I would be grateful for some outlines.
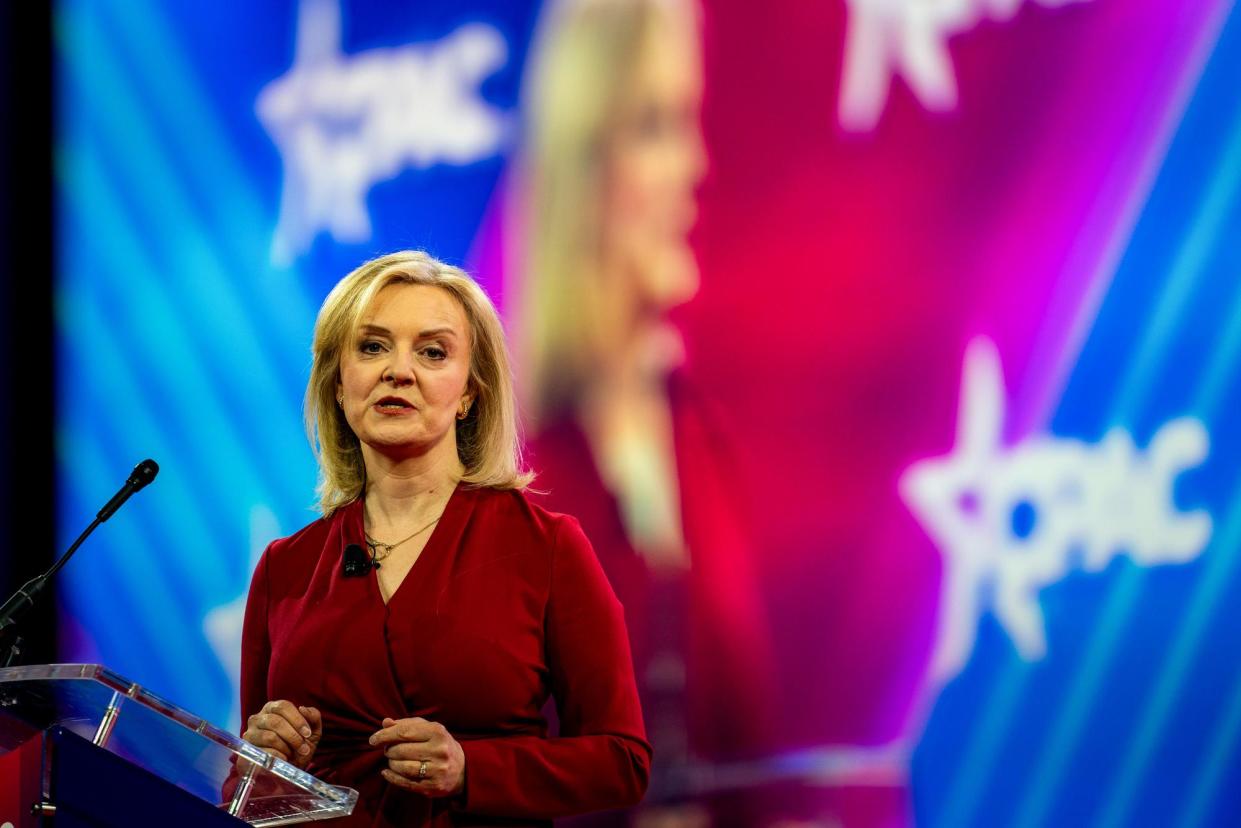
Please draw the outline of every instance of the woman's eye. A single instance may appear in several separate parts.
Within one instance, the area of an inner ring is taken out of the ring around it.
[[[437,346],[430,346],[422,350],[423,354],[430,359],[437,361],[444,360],[447,356],[447,352],[443,349]]]
[[[373,340],[362,341],[359,347],[359,351],[364,354],[379,354],[382,350],[382,344]]]

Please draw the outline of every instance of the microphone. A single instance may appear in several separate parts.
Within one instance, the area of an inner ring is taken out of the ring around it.
[[[362,577],[367,575],[372,568],[378,568],[378,564],[372,560],[371,556],[367,554],[363,547],[357,544],[350,544],[345,548],[342,560],[342,577]]]
[[[98,521],[103,522],[110,518],[131,495],[143,488],[153,481],[159,470],[158,463],[148,458],[139,463],[135,468],[123,486],[97,514]]]
[[[137,465],[122,488],[97,514],[95,519],[64,554],[44,573],[33,578],[24,585],[0,607],[0,642],[7,642],[11,645],[3,666],[10,666],[20,652],[20,639],[16,634],[18,621],[28,612],[54,575],[60,570],[83,542],[97,526],[111,517],[132,494],[148,485],[155,477],[159,469],[154,460],[146,459]]]

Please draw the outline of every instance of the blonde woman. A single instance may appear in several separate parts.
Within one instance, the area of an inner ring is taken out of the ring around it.
[[[246,609],[242,661],[242,706],[246,740],[334,783],[359,789],[358,809],[342,826],[548,825],[554,817],[635,804],[645,791],[651,753],[643,732],[622,612],[577,521],[529,502],[518,443],[513,387],[502,329],[490,300],[465,273],[420,253],[405,251],[368,262],[343,279],[326,298],[316,325],[305,413],[321,467],[320,519],[268,547],[255,572]],[[540,711],[549,697],[556,701],[561,732],[551,739]]]
[[[535,432],[544,435],[567,428],[578,428],[604,487],[614,496],[625,537],[641,557],[657,567],[682,567],[687,561],[666,378],[682,357],[678,336],[665,313],[695,294],[699,274],[686,237],[695,217],[695,189],[706,167],[698,120],[701,74],[695,9],[685,0],[568,0],[551,6],[536,45],[526,113],[530,125],[523,168],[525,241],[520,334],[526,408]]]
[[[700,277],[688,237],[696,216],[696,190],[707,168],[699,115],[703,81],[697,6],[689,0],[565,0],[551,4],[542,23],[527,78],[527,135],[515,189],[512,257],[523,264],[510,293],[520,297],[515,318],[529,443],[547,506],[577,515],[590,535],[604,567],[626,610],[648,730],[658,755],[652,800],[676,802],[687,790],[680,777],[695,751],[703,760],[745,755],[763,744],[767,707],[775,698],[767,629],[757,595],[749,542],[728,486],[728,462],[703,399],[684,370],[682,340],[670,314],[697,292]],[[693,814],[680,813],[675,824],[696,824]]]

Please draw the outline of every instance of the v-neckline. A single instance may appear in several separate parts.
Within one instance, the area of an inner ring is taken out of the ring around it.
[[[455,519],[460,510],[459,505],[464,488],[459,480],[419,554],[401,580],[385,601],[377,569],[373,567],[367,574],[374,597],[386,614],[390,613],[399,596],[408,591],[405,586],[421,571],[431,564],[423,564],[424,560],[438,557],[438,551],[445,542],[445,538],[455,530]],[[364,520],[364,509],[362,498],[358,498],[357,529],[360,535],[365,539]]]

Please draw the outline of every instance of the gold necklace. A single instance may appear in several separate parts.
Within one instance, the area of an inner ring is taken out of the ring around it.
[[[405,538],[395,543],[389,544],[377,540],[368,534],[364,532],[367,545],[372,549],[372,561],[378,569],[378,562],[387,558],[394,549],[430,528],[441,519],[443,512],[434,519]],[[379,553],[379,548],[383,548],[383,554]]]

